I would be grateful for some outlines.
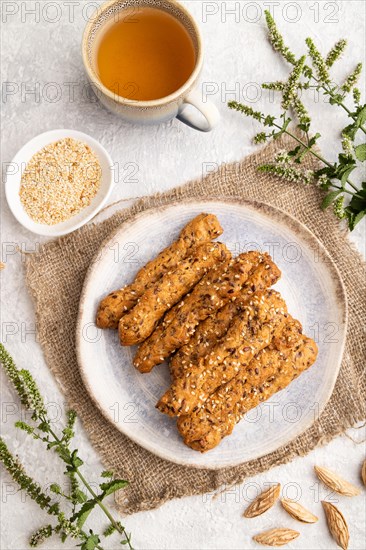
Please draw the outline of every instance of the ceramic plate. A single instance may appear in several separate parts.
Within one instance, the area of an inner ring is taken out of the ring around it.
[[[104,244],[91,266],[86,279],[81,299],[77,331],[78,359],[83,379],[91,396],[104,415],[122,432],[139,444],[162,458],[185,465],[215,469],[239,464],[267,454],[288,443],[312,424],[330,398],[341,362],[345,338],[347,310],[345,292],[337,269],[321,244],[303,225],[284,213],[266,205],[247,201],[233,202],[215,201],[183,202],[144,212],[122,226],[110,240]],[[132,281],[137,270],[174,240],[183,226],[196,215],[202,212],[215,213],[225,231],[220,240],[226,244],[234,254],[254,249],[269,252],[282,271],[282,279],[274,286],[286,299],[289,312],[302,322],[305,333],[315,339],[320,350],[316,363],[288,387],[249,413],[236,427],[232,435],[224,439],[218,447],[204,454],[192,450],[184,445],[176,429],[175,420],[164,415],[155,408],[156,402],[169,385],[168,365],[157,366],[150,374],[141,374],[131,365],[135,348],[120,347],[116,331],[98,329],[94,322],[98,303],[106,294]]]

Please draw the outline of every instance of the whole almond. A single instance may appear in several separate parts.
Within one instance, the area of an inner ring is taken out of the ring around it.
[[[253,518],[262,514],[272,507],[279,497],[281,487],[279,483],[275,485],[264,491],[248,506],[243,515],[247,518]]]
[[[290,542],[298,537],[300,533],[294,530],[285,528],[275,528],[259,534],[253,537],[253,539],[260,544],[271,546],[282,546]]]
[[[300,504],[292,500],[286,498],[282,498],[281,503],[284,509],[288,512],[290,516],[299,521],[306,523],[314,523],[318,521],[318,517],[313,514],[308,510]]]
[[[326,516],[328,527],[330,532],[339,547],[340,546],[343,550],[347,550],[349,541],[349,533],[347,524],[345,519],[341,512],[332,504],[326,501],[322,501],[323,508]]]
[[[361,474],[362,480],[365,486],[366,486],[366,459],[363,463],[361,471]]]
[[[326,485],[333,490],[340,494],[347,496],[355,496],[360,494],[360,489],[354,485],[344,479],[336,473],[329,470],[325,468],[314,466],[314,469],[319,479]]]

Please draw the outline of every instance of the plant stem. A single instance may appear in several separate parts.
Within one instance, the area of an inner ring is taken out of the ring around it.
[[[317,85],[322,88],[326,93],[328,95],[332,98],[334,98],[334,95],[330,88],[326,86],[327,85],[320,83],[314,76],[310,77],[319,84]],[[340,106],[347,112],[348,116],[354,120],[356,120],[355,116],[353,114],[347,106],[342,102],[337,101],[337,104]],[[360,128],[364,134],[366,134],[366,130],[362,125],[358,128]]]
[[[353,188],[356,193],[360,190],[348,179],[347,178],[346,183],[347,183]],[[352,192],[351,194],[353,194]]]
[[[124,528],[121,529],[120,527],[104,504],[103,504],[87,481],[76,466],[75,472],[85,487],[93,497],[98,505],[102,510],[109,520],[113,526],[120,534],[124,535],[128,543],[128,547],[133,550],[128,536]],[[62,442],[59,438],[51,428],[48,429],[50,433],[58,444],[58,445],[62,447],[63,451],[70,456],[70,452],[68,448],[64,446]]]
[[[132,548],[129,542],[129,537],[124,529],[121,530],[117,523],[113,517],[103,503],[99,500],[98,496],[81,473],[77,467],[76,469],[76,473],[84,485],[90,493],[94,498],[97,503],[103,511],[113,526],[119,533],[124,535],[128,542],[129,548]]]
[[[311,154],[317,158],[322,162],[328,166],[332,168],[332,164],[330,163],[320,155],[317,153],[311,148],[309,149],[303,141],[299,139],[296,135],[286,129],[285,128],[284,133],[285,133],[291,137],[298,143],[308,150]],[[348,179],[346,181],[357,193],[358,189],[349,179]],[[353,195],[353,193],[341,187],[339,187],[333,184],[333,187],[342,190],[347,193]],[[277,127],[279,130],[283,130],[281,126],[274,122],[273,126]]]

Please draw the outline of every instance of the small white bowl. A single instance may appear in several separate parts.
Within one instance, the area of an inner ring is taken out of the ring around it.
[[[54,237],[65,235],[81,227],[97,214],[105,204],[111,192],[113,185],[112,159],[103,146],[93,138],[86,134],[75,130],[57,129],[36,136],[23,146],[13,159],[8,168],[5,187],[6,198],[10,209],[18,222],[30,231],[37,234]],[[72,217],[65,221],[54,225],[49,225],[37,223],[30,218],[22,205],[19,194],[21,178],[27,164],[35,153],[47,145],[54,142],[67,137],[73,138],[88,144],[98,158],[101,166],[102,175],[99,189],[91,204]]]

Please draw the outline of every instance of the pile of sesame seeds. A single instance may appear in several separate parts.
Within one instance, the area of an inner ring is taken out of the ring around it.
[[[70,218],[89,205],[98,192],[101,179],[101,167],[97,157],[87,144],[72,138],[64,138],[46,146],[32,156],[23,173],[19,193],[21,202],[26,212],[35,222],[53,226]]]

